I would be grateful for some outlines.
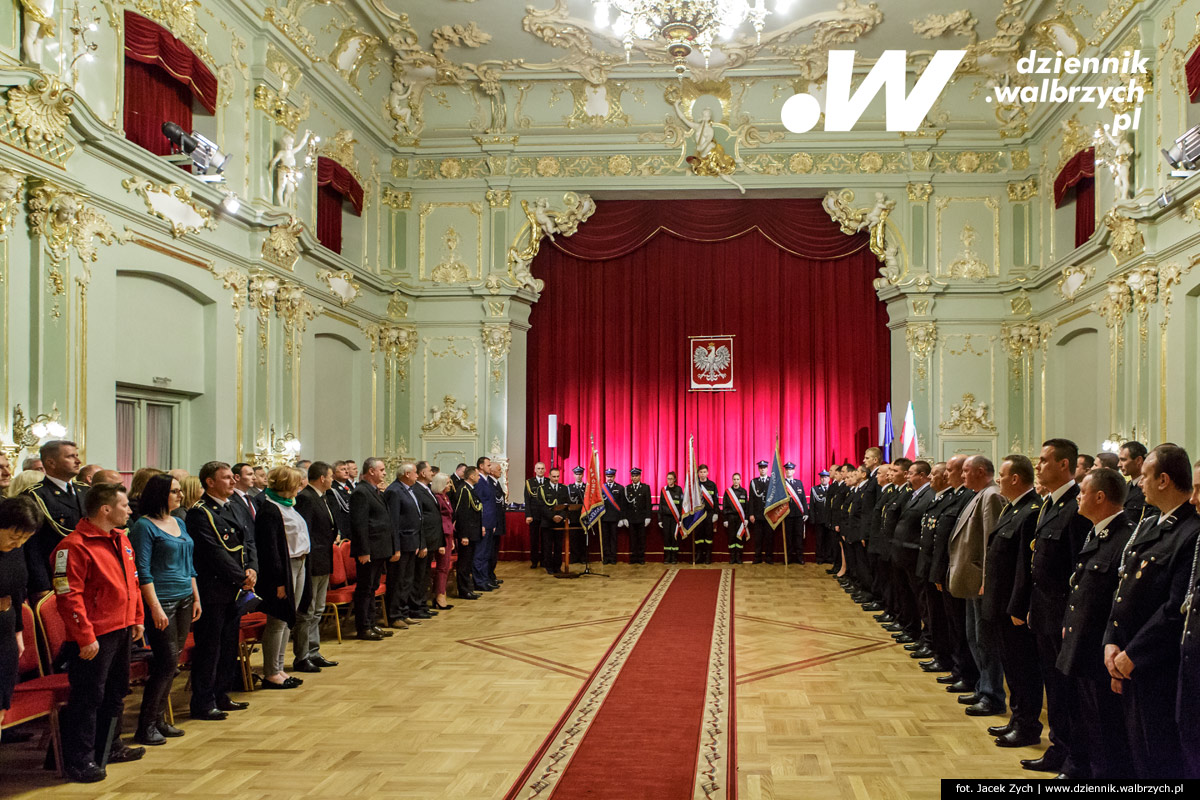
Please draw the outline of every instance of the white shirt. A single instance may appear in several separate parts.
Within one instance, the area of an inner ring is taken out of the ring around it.
[[[1050,494],[1050,501],[1052,504],[1058,502],[1062,497],[1071,487],[1076,485],[1076,483],[1073,479],[1054,490]]]
[[[65,492],[73,495],[74,493],[73,487],[69,486],[68,483],[46,474],[44,477]]]
[[[285,506],[271,500],[281,512],[285,530],[290,558],[298,558],[310,553],[310,540],[307,525],[303,518],[296,510],[294,506]]]
[[[1095,524],[1094,529],[1094,534],[1098,537],[1102,536],[1113,519],[1122,512],[1119,511]]]

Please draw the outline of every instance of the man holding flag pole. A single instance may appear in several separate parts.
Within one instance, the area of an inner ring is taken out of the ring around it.
[[[686,476],[683,492],[680,527],[682,533],[681,538],[685,538],[692,534],[702,520],[707,518],[706,507],[701,491],[701,480],[697,466],[694,445],[694,437],[689,437]],[[697,561],[696,544],[693,540],[693,564]]]
[[[774,532],[788,515],[790,511],[791,499],[788,494],[780,456],[778,436],[777,435],[769,477],[769,482],[764,507],[764,516],[770,526],[769,530],[756,541],[756,562],[765,557],[767,563],[771,563],[773,550]],[[784,537],[784,552],[785,566],[788,561],[787,541]]]
[[[586,537],[599,525],[605,513],[605,504],[601,489],[599,456],[595,446],[593,437],[591,441],[591,453],[586,470],[586,482],[580,515],[580,521],[585,533],[585,555],[587,544]],[[604,561],[603,537],[601,538],[601,556]]]

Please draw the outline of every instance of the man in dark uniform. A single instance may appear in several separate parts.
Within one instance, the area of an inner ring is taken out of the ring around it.
[[[1025,768],[1037,771],[1061,772],[1074,777],[1086,778],[1089,760],[1086,750],[1086,738],[1076,724],[1078,711],[1074,684],[1055,667],[1062,642],[1062,622],[1068,605],[1069,581],[1092,523],[1078,514],[1078,486],[1073,479],[1079,456],[1075,443],[1065,438],[1044,441],[1037,472],[1038,481],[1049,491],[1039,511],[1030,572],[1032,590],[1024,591],[1019,583],[1009,610],[1012,617],[1026,619],[1035,637],[1039,664],[1045,686],[1047,719],[1050,729],[1051,746],[1041,758],[1022,761]],[[1020,601],[1028,597],[1027,605]]]
[[[555,467],[549,470],[549,481],[538,490],[537,505],[538,511],[542,515],[541,532],[543,543],[543,554],[542,563],[548,574],[556,574],[561,571],[564,530],[563,525],[567,518],[566,507],[569,501],[568,489],[559,482],[560,470]]]
[[[919,663],[923,671],[930,672],[952,672],[952,660],[948,628],[944,606],[930,575],[933,552],[933,543],[936,532],[938,518],[951,496],[945,462],[938,462],[932,466],[930,477],[930,487],[933,497],[921,520],[919,545],[916,562],[915,573],[920,586],[923,632],[921,642],[931,653],[932,659]]]
[[[1129,480],[1128,492],[1124,505],[1126,516],[1135,528],[1147,516],[1157,514],[1158,510],[1147,504],[1144,492],[1141,487],[1142,478],[1141,470],[1148,451],[1142,443],[1135,441],[1128,441],[1121,446],[1119,457],[1120,470]]]
[[[979,677],[979,671],[970,650],[966,632],[966,614],[965,601],[952,595],[948,589],[949,557],[949,539],[963,511],[976,493],[965,484],[963,473],[966,456],[956,455],[947,461],[947,479],[950,485],[950,497],[939,514],[934,535],[930,568],[931,579],[942,600],[946,614],[953,662],[952,681],[937,680],[948,683],[947,691],[956,694],[974,693]]]
[[[982,616],[999,631],[1001,665],[1009,686],[1011,715],[1007,724],[988,731],[996,735],[995,744],[1002,747],[1024,747],[1039,744],[1042,727],[1040,720],[1043,683],[1036,655],[1036,641],[1025,621],[1009,614],[1017,585],[1027,585],[1031,548],[1042,501],[1034,490],[1034,469],[1028,457],[1012,453],[1002,462],[997,482],[1007,502],[986,545],[984,568]],[[1025,600],[1018,599],[1017,607],[1025,606]]]
[[[667,482],[661,493],[658,508],[658,515],[660,526],[662,530],[664,551],[664,563],[671,564],[678,563],[679,542],[678,535],[681,519],[681,511],[683,499],[683,490],[677,483],[677,477],[675,471],[669,471],[666,477]]]
[[[645,547],[646,529],[650,523],[651,507],[651,495],[649,487],[641,481],[642,469],[635,467],[630,470],[631,482],[624,489],[625,524],[629,528],[630,540],[630,564],[645,564]]]
[[[529,538],[531,568],[535,569],[540,566],[543,552],[543,545],[541,537],[541,522],[542,516],[536,512],[540,502],[537,498],[538,491],[546,484],[545,471],[545,463],[537,462],[534,466],[535,476],[525,481],[523,501],[526,509],[526,521],[529,531]],[[454,482],[454,494],[457,495],[462,483],[458,481]]]
[[[896,612],[890,585],[891,574],[890,563],[883,560],[882,554],[886,549],[884,545],[883,527],[886,516],[886,510],[899,488],[892,479],[899,469],[890,464],[882,464],[875,474],[880,486],[873,509],[865,509],[865,526],[864,535],[869,571],[869,582],[862,593],[863,597],[854,597],[855,602],[862,602],[863,610],[878,611],[883,610],[893,617]]]
[[[1176,706],[1176,720],[1179,727],[1180,741],[1185,763],[1185,778],[1200,778],[1200,539],[1198,539],[1192,558],[1191,583],[1182,609],[1184,616],[1184,630],[1180,650],[1180,666]],[[1193,489],[1190,501],[1194,508],[1200,507],[1200,462],[1193,465]]]
[[[898,515],[891,544],[891,557],[897,581],[904,581],[897,591],[902,600],[902,604],[909,606],[905,612],[912,617],[912,623],[904,629],[914,641],[904,644],[914,658],[926,658],[934,653],[924,644],[926,633],[922,628],[923,612],[921,600],[922,592],[917,582],[916,567],[919,555],[922,520],[933,501],[934,493],[930,487],[931,466],[925,461],[915,461],[908,471],[908,497]]]
[[[1143,520],[1123,552],[1120,579],[1104,637],[1104,661],[1115,691],[1121,692],[1133,765],[1138,779],[1181,778],[1186,771],[1176,718],[1178,677],[1184,621],[1182,608],[1188,594],[1200,526],[1200,517],[1189,501],[1193,468],[1185,450],[1167,443],[1153,449],[1144,461],[1142,486],[1148,502],[1163,512]]]
[[[51,440],[41,446],[40,455],[45,478],[25,492],[38,504],[43,518],[41,528],[23,545],[28,575],[28,595],[34,603],[51,590],[50,555],[66,536],[71,533],[83,517],[87,487],[74,481],[82,465],[75,442],[62,440]]]
[[[881,509],[880,498],[891,469],[882,462],[882,452],[877,446],[865,450],[863,466],[867,473],[866,479],[862,481],[859,502],[855,510],[854,531],[859,544],[856,556],[859,575],[855,578],[860,592],[852,597],[855,601],[872,605],[872,610],[883,610],[885,598],[882,592],[883,574],[877,570],[878,556],[870,546],[881,522]]]
[[[498,461],[492,461],[490,466],[491,470],[490,475],[485,475],[482,479],[490,480],[492,487],[493,498],[497,508],[495,539],[489,550],[490,557],[488,563],[487,576],[493,588],[498,588],[504,581],[496,576],[496,570],[500,552],[506,532],[508,499],[507,490],[503,482],[503,465]]]
[[[759,476],[751,480],[747,510],[755,544],[755,556],[754,563],[762,563],[766,543],[773,542],[773,530],[765,516],[766,499],[769,487],[769,463],[765,460],[759,460],[756,465],[759,471]]]
[[[810,523],[813,527],[816,539],[816,555],[818,563],[833,564],[831,528],[829,524],[828,501],[830,486],[830,471],[822,470],[819,474],[819,483],[812,487],[809,498],[810,516]]]
[[[1127,487],[1124,477],[1113,469],[1097,469],[1085,476],[1078,498],[1079,513],[1093,524],[1078,558],[1070,583],[1069,603],[1062,625],[1063,643],[1056,666],[1075,683],[1079,706],[1079,727],[1087,740],[1090,778],[1094,780],[1125,779],[1134,777],[1120,695],[1112,692],[1111,679],[1105,668],[1103,638],[1119,580],[1118,572],[1121,556],[1133,532],[1133,526],[1123,509]]]
[[[733,473],[730,485],[723,496],[722,503],[728,542],[730,563],[737,564],[743,563],[743,542],[749,536],[748,501],[748,492],[741,484],[741,477],[739,473]]]
[[[481,596],[475,591],[471,566],[473,562],[475,549],[483,538],[482,517],[482,503],[475,492],[475,487],[480,478],[478,469],[474,467],[464,467],[463,477],[456,494],[453,506],[456,543],[458,550],[458,563],[463,567],[455,567],[459,595],[477,598]]]
[[[327,498],[339,532],[343,538],[347,538],[350,530],[350,523],[349,506],[353,488],[348,477],[347,462],[343,461],[334,462],[334,481]]]
[[[913,644],[920,635],[920,619],[915,599],[909,591],[907,578],[898,568],[893,559],[893,544],[900,516],[914,492],[908,481],[908,471],[912,462],[907,459],[896,459],[889,473],[892,492],[884,502],[881,510],[878,537],[878,568],[886,572],[882,587],[885,592],[885,607],[897,618],[886,626],[896,640],[903,644]]]
[[[703,564],[712,564],[711,557],[715,526],[719,513],[720,496],[716,483],[708,479],[709,470],[706,464],[700,464],[697,471],[701,500],[704,507],[704,512],[693,532],[695,548],[694,554],[695,562]]]
[[[582,508],[573,509],[569,508],[568,513],[570,528],[570,550],[572,563],[585,563],[585,553],[586,541],[581,521]],[[568,501],[570,506],[582,506],[586,490],[586,484],[584,480],[585,468],[577,465],[573,470],[575,482],[567,486],[568,494]]]
[[[624,512],[621,502],[624,487],[615,482],[616,469],[610,467],[605,470],[605,481],[601,486],[601,493],[604,500],[604,512],[601,518],[601,540],[604,564],[617,564],[617,530],[619,525],[624,519]]]
[[[787,547],[786,560],[792,563],[804,564],[804,540],[805,524],[809,517],[807,505],[807,493],[802,481],[794,477],[796,465],[790,461],[784,464],[785,474],[785,489],[789,498],[789,513],[784,520]]]
[[[228,696],[239,674],[238,659],[240,614],[236,604],[240,591],[252,592],[257,578],[257,556],[237,516],[228,503],[233,491],[233,474],[228,464],[214,461],[202,465],[198,477],[205,490],[200,500],[186,512],[185,524],[194,544],[194,563],[197,587],[203,612],[192,626],[195,643],[191,664],[191,719],[196,720],[223,720],[229,711],[244,709],[249,704],[231,700]]]

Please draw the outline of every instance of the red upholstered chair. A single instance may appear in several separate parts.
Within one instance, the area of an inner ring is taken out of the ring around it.
[[[36,613],[40,639],[44,647],[43,658],[49,672],[53,673],[54,660],[67,640],[67,633],[57,606],[57,595],[50,593],[37,603]],[[134,660],[130,667],[130,683],[144,682],[149,675],[148,660]]]
[[[26,603],[21,606],[23,625],[22,637],[25,647],[18,664],[18,674],[22,679],[16,684],[11,706],[0,724],[0,728],[15,726],[44,717],[49,717],[51,744],[55,760],[61,777],[61,736],[58,721],[59,708],[65,703],[70,690],[66,674],[44,676],[40,658],[34,612]]]
[[[334,549],[332,562],[331,587],[327,590],[324,617],[330,617],[334,618],[338,644],[343,642],[340,625],[340,615],[342,607],[352,605],[355,585],[348,577],[349,570],[352,569],[353,560],[349,555],[349,542],[343,542]]]
[[[260,641],[267,622],[267,614],[260,612],[252,612],[242,616],[240,621],[239,642],[239,653],[238,658],[241,671],[244,691],[253,691],[252,671],[250,659]]]

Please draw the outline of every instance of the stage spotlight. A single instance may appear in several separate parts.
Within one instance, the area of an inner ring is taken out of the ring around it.
[[[1173,169],[1171,176],[1185,178],[1195,173],[1200,167],[1200,124],[1190,129],[1176,139],[1173,147],[1160,151]]]
[[[208,182],[217,182],[223,180],[222,173],[231,156],[222,152],[217,144],[196,131],[189,135],[175,122],[164,122],[162,128],[163,133],[176,149],[190,157],[197,171],[196,178]]]

